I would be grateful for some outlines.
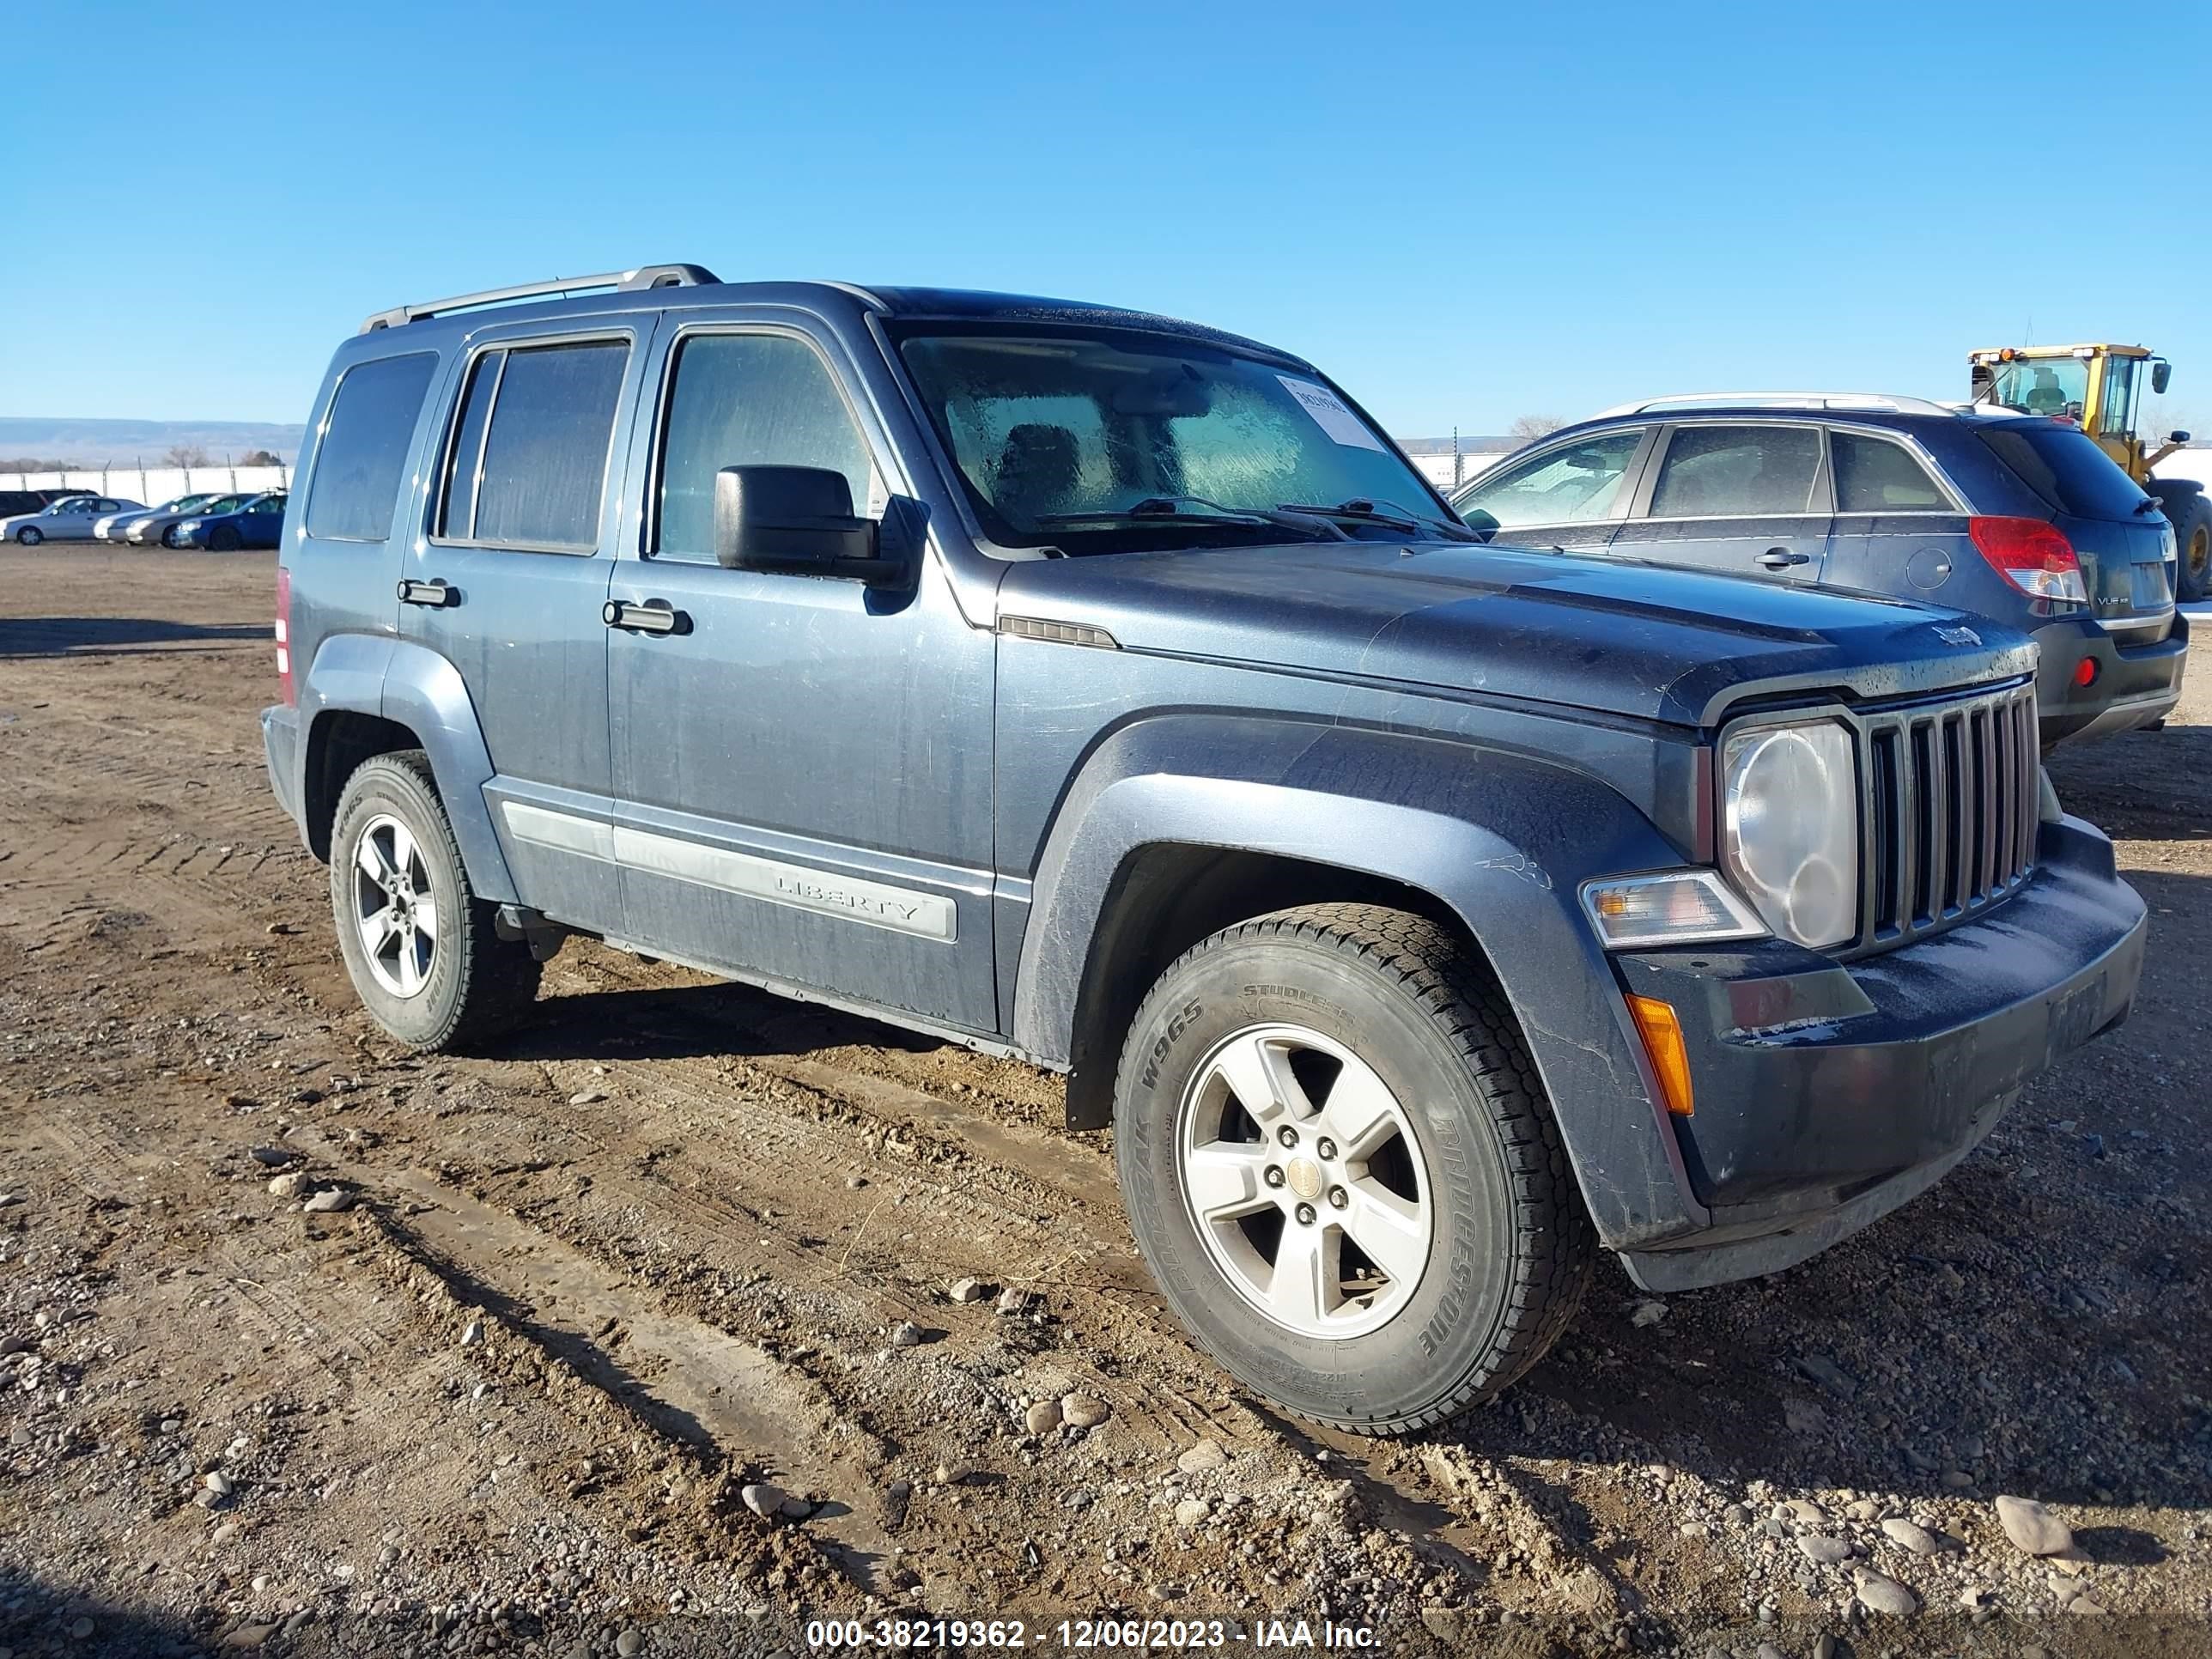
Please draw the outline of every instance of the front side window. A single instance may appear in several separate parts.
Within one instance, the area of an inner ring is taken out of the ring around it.
[[[1844,514],[1949,511],[1951,505],[1938,485],[1914,456],[1900,444],[1861,434],[1832,430],[1830,440],[1837,511]]]
[[[527,549],[588,550],[596,549],[610,444],[629,349],[626,340],[594,341],[487,351],[473,366],[448,460],[438,532],[447,538]]]
[[[677,353],[661,447],[656,556],[690,562],[714,562],[714,488],[717,471],[726,466],[766,465],[814,467],[838,472],[847,479],[855,513],[870,515],[880,511],[884,492],[877,481],[867,447],[826,362],[804,340],[779,334],[702,334],[683,340]]]
[[[334,396],[314,465],[305,529],[314,539],[380,542],[390,538],[398,490],[416,420],[437,359],[433,353],[419,353],[359,363],[345,371]]]
[[[1455,503],[1463,518],[1482,512],[1496,526],[1505,528],[1585,522],[1616,517],[1626,506],[1621,488],[1629,466],[1644,440],[1642,428],[1596,435],[1501,469],[1497,478],[1482,477]]]
[[[898,333],[901,356],[985,533],[1000,545],[1100,553],[1218,542],[1257,543],[1334,534],[1317,519],[1279,517],[1283,507],[1352,508],[1335,521],[1348,533],[1405,534],[1417,525],[1443,526],[1445,511],[1429,486],[1366,420],[1310,373],[1224,343],[1132,329],[998,323],[964,331],[924,324]]]
[[[1648,514],[1652,520],[1802,515],[1808,512],[1820,460],[1819,431],[1811,426],[1757,425],[1678,427],[1668,443]]]

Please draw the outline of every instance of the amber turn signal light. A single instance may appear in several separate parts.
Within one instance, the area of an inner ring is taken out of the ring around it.
[[[1627,1002],[1658,1081],[1667,1111],[1675,1115],[1688,1116],[1694,1113],[1693,1093],[1686,1046],[1674,1008],[1663,1000],[1629,994]]]

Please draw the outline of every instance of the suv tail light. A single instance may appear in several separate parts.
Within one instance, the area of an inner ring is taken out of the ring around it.
[[[1968,520],[1971,538],[1987,562],[2016,588],[2033,598],[2080,604],[2087,602],[2086,586],[2075,553],[2065,534],[2050,523],[2032,518],[2002,516],[1973,516]]]
[[[296,707],[296,691],[292,669],[289,636],[289,620],[291,590],[289,569],[280,564],[276,571],[276,610],[274,629],[276,646],[276,662],[283,704]]]

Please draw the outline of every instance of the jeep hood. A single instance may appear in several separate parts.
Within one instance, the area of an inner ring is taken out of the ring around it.
[[[1714,726],[1730,704],[1748,696],[1819,691],[1863,701],[1914,695],[2032,672],[2035,647],[2023,635],[1983,618],[1917,605],[1637,562],[1460,543],[1357,542],[1106,555],[1010,564],[999,590],[1000,615],[1102,627],[1124,649],[1577,707],[1682,725]]]

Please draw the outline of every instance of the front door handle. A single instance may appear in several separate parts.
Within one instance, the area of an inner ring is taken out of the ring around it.
[[[398,597],[402,603],[435,608],[447,608],[457,605],[461,602],[461,592],[440,578],[428,580],[402,580],[398,585]]]
[[[1777,570],[1809,563],[1809,556],[1778,547],[1770,549],[1758,556],[1754,562],[1765,568]]]
[[[691,629],[689,614],[676,609],[662,599],[635,603],[609,600],[602,609],[602,620],[608,627],[629,631],[662,635],[687,634]]]

